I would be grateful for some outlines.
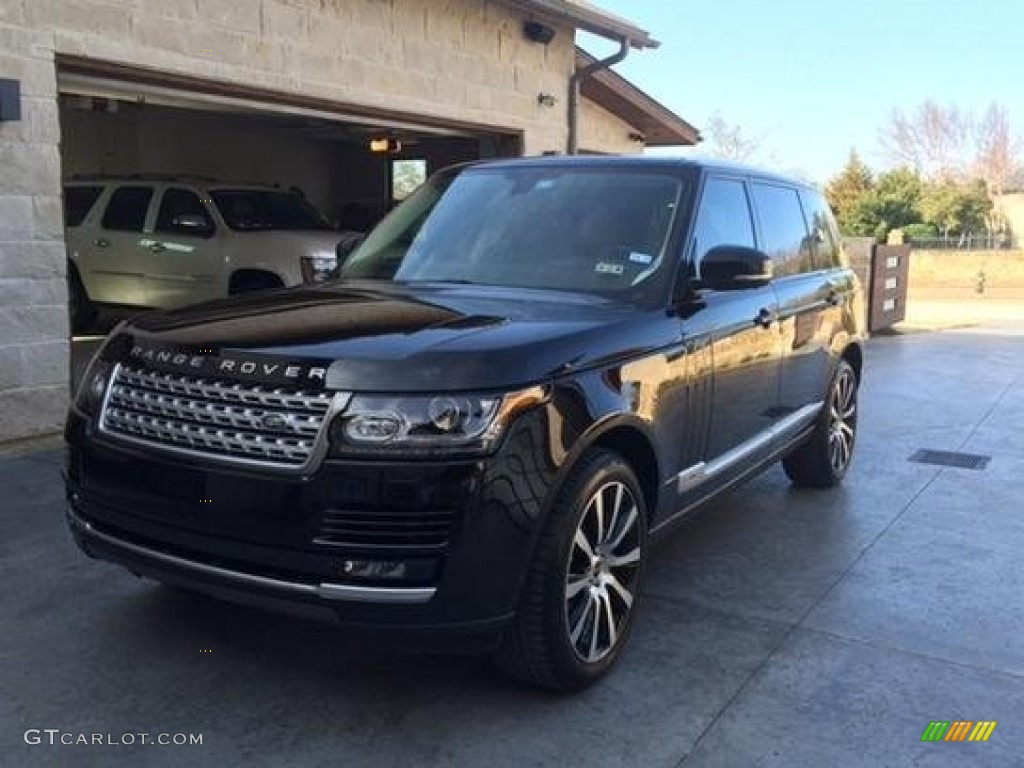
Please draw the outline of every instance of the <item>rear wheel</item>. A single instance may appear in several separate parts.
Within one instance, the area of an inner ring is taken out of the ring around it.
[[[783,459],[784,470],[795,485],[805,487],[830,487],[839,484],[845,475],[852,459],[855,444],[858,413],[858,379],[855,371],[847,361],[841,360],[834,375],[825,404],[818,418],[814,431],[805,443],[795,449]]]
[[[603,676],[615,663],[631,631],[645,564],[647,513],[635,473],[619,455],[604,450],[588,453],[566,480],[544,530],[526,580],[521,607],[498,653],[498,662],[512,677],[556,691],[580,690]]]

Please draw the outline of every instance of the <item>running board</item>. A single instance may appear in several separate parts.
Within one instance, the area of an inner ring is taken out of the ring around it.
[[[685,469],[674,478],[677,490],[680,495],[693,490],[709,480],[735,466],[744,462],[751,456],[765,449],[778,439],[790,437],[797,434],[812,422],[819,414],[824,403],[820,401],[801,408],[791,413],[751,439],[733,448],[709,462],[701,462]]]

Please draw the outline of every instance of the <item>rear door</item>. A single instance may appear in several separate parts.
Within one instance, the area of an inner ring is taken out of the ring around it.
[[[154,194],[154,188],[152,184],[127,183],[114,186],[101,203],[103,210],[97,226],[89,228],[89,235],[79,245],[83,270],[82,277],[91,300],[97,302],[138,306],[146,306],[145,261],[140,243],[144,238],[144,232]]]
[[[224,296],[227,292],[224,283],[224,265],[220,247],[220,239],[214,219],[205,202],[195,190],[181,186],[167,186],[161,193],[151,234],[140,243],[150,253],[144,257],[149,265],[146,277],[146,289],[149,306],[161,308],[169,308]]]
[[[827,271],[818,268],[814,239],[808,229],[798,187],[772,182],[755,180],[752,185],[761,249],[773,258],[775,291],[779,302],[779,323],[782,340],[782,358],[779,395],[780,416],[784,416],[822,401],[826,387],[827,351],[828,339],[825,318],[829,306],[827,302]]]
[[[815,269],[822,274],[817,284],[818,298],[822,303],[820,319],[822,338],[830,345],[837,335],[856,332],[847,326],[852,306],[856,302],[857,290],[857,278],[844,258],[839,230],[827,201],[821,193],[812,189],[801,189],[800,194],[813,248]],[[831,375],[831,366],[823,373],[827,380]]]

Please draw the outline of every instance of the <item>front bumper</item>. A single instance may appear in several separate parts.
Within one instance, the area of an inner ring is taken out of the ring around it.
[[[165,456],[103,438],[82,415],[72,412],[66,428],[68,521],[77,542],[87,554],[121,565],[138,574],[240,602],[277,608],[373,630],[409,630],[409,634],[496,635],[512,618],[556,468],[538,452],[538,437],[545,434],[546,413],[539,409],[518,419],[499,452],[485,460],[454,462],[374,462],[324,461],[314,474],[302,478],[224,470]],[[401,578],[359,575],[349,566],[367,561],[403,564]]]
[[[243,589],[249,587],[285,597],[331,601],[345,601],[406,604],[425,603],[432,599],[436,591],[436,587],[377,587],[325,582],[317,584],[273,578],[222,567],[170,554],[155,548],[142,546],[99,530],[76,513],[73,506],[69,506],[67,512],[68,523],[77,539],[90,554],[96,551],[107,552],[111,558],[123,563],[139,563],[142,570],[157,574],[176,572],[185,577],[205,578]]]

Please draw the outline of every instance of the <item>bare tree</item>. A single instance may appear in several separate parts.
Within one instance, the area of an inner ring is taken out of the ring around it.
[[[888,122],[879,129],[879,138],[883,148],[893,165],[910,167],[926,179],[940,181],[961,181],[970,173],[972,161],[971,152],[973,128],[973,116],[954,105],[945,106],[927,100],[909,115],[899,108],[892,110]]]
[[[748,161],[756,154],[760,147],[760,140],[745,136],[741,127],[727,122],[720,112],[716,111],[709,118],[703,132],[705,136],[704,147],[709,154],[719,158],[741,162]]]
[[[1020,135],[1014,135],[1011,129],[1008,112],[1005,107],[993,102],[975,128],[976,157],[974,171],[976,176],[984,180],[991,196],[999,196],[1004,192],[1008,183],[1020,166],[1021,157],[1024,152],[1024,142]]]

